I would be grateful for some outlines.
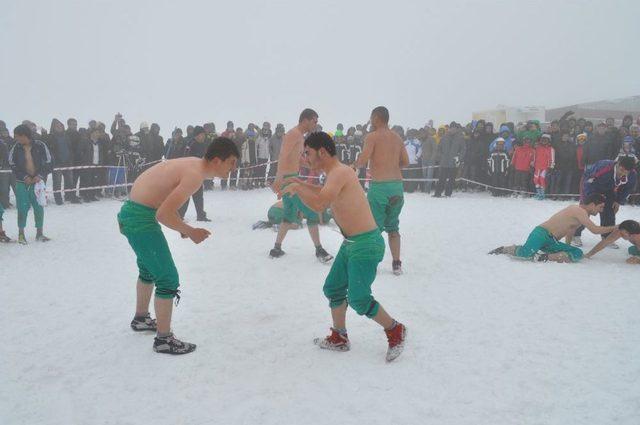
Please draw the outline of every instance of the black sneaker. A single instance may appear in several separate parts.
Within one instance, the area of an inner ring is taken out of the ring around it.
[[[541,253],[538,253],[534,254],[533,260],[537,262],[545,262],[549,261],[549,255],[545,253],[539,254]]]
[[[323,263],[326,263],[330,261],[334,258],[333,256],[326,252],[322,246],[316,248],[316,254],[315,254],[319,261]]]
[[[42,234],[40,234],[36,236],[36,241],[41,242],[47,242],[51,240],[51,239],[46,236]]]
[[[402,274],[403,273],[402,268],[402,264],[401,260],[395,260],[392,262],[392,266],[393,274],[397,276]]]
[[[211,222],[211,221],[208,217],[204,216],[200,217],[198,217],[196,221],[203,222]]]
[[[274,247],[274,248],[270,250],[269,256],[272,258],[277,258],[281,257],[286,254],[285,253],[280,247]]]
[[[153,350],[158,353],[162,353],[176,355],[186,354],[192,352],[196,349],[196,345],[191,343],[184,342],[179,340],[172,333],[166,337],[155,337],[154,341]]]
[[[504,246],[501,246],[493,250],[488,253],[490,255],[496,255],[503,254],[504,252]]]
[[[134,317],[131,323],[131,327],[134,331],[138,332],[143,331],[157,331],[157,325],[156,320],[151,318],[148,312],[147,315],[143,317]]]
[[[0,243],[8,243],[13,242],[11,238],[8,237],[4,231],[0,231]]]

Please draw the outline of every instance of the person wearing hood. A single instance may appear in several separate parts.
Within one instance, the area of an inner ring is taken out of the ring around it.
[[[206,136],[204,128],[200,126],[195,126],[193,132],[193,138],[187,146],[185,152],[185,157],[192,157],[203,158],[206,152],[208,146],[206,144]],[[197,215],[197,221],[206,222],[212,221],[208,218],[203,205],[203,186],[200,187],[192,196]],[[184,218],[189,205],[189,198],[185,203],[178,211],[181,218]]]
[[[622,147],[616,159],[617,163],[623,157],[628,157],[634,160],[637,165],[638,163],[638,158],[634,146],[634,142],[633,137],[629,136],[624,136]]]
[[[156,123],[152,123],[149,132],[148,137],[146,137],[146,145],[143,143],[142,147],[143,151],[143,155],[145,156],[147,162],[153,162],[160,161],[163,156],[165,147],[163,138],[160,134],[160,126]],[[145,140],[141,138],[141,141]]]
[[[500,125],[499,133],[499,137],[503,139],[506,152],[510,155],[513,151],[515,139],[510,128],[507,124]],[[497,143],[497,138],[490,143],[489,149],[489,153],[492,153]],[[536,138],[530,140],[537,140],[537,136]]]
[[[534,170],[534,175],[533,180],[536,190],[538,200],[543,200],[545,197],[545,193],[547,186],[549,174],[555,167],[555,151],[551,144],[551,136],[547,134],[543,134],[540,139],[535,149]]]
[[[151,150],[152,143],[150,139],[151,138],[150,125],[146,122],[140,122],[140,128],[139,132],[135,133],[135,136],[139,138],[140,143],[141,153],[146,162],[152,161],[149,159],[152,154]]]
[[[46,143],[52,156],[53,168],[73,167],[75,165],[74,154],[76,147],[72,145],[72,141],[67,134],[63,123],[57,119],[53,119],[51,124],[50,131],[45,140]],[[54,199],[57,205],[63,204],[63,194],[61,190],[61,184],[64,179],[64,200],[73,203],[78,203],[80,202],[75,193],[71,191],[75,188],[74,183],[74,170],[54,170],[52,174],[53,180]]]
[[[434,197],[440,198],[444,189],[445,196],[450,197],[452,193],[457,171],[465,152],[465,141],[463,131],[456,122],[452,122],[447,133],[442,138],[438,148],[438,156],[440,159],[440,173],[435,192]]]
[[[526,123],[526,128],[519,132],[518,131],[517,138],[519,140],[523,140],[526,136],[531,140],[538,140],[542,134],[540,127],[539,121],[535,120],[531,120]],[[552,138],[553,140],[553,134],[550,134]]]

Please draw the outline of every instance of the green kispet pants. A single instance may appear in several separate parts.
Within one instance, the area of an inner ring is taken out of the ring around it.
[[[179,276],[166,240],[160,226],[155,217],[156,209],[127,200],[123,205],[117,217],[121,233],[125,236],[136,255],[139,272],[139,281],[150,284],[156,283],[155,297],[170,299],[176,295],[179,284]]]
[[[282,196],[284,213],[283,214],[283,221],[287,223],[295,223],[299,222],[298,211],[301,211],[306,219],[308,225],[317,225],[319,222],[319,217],[317,213],[304,204],[297,194],[292,196],[288,193]],[[293,173],[282,176],[285,179],[291,177],[298,177],[298,173]],[[282,189],[286,188],[287,184],[283,184]]]
[[[282,207],[272,206],[268,211],[267,215],[268,219],[271,224],[281,224],[283,220],[284,213],[284,209]],[[323,223],[327,223],[331,220],[332,216],[328,209],[322,212]],[[298,216],[296,223],[300,224],[301,221]]]
[[[1,202],[0,205],[0,222],[4,221],[3,220],[4,207],[3,206]]]
[[[525,259],[530,259],[539,251],[546,253],[553,253],[566,252],[569,256],[572,262],[576,262],[581,260],[583,256],[583,252],[578,248],[572,246],[558,241],[548,230],[538,225],[530,234],[527,240],[523,246],[517,246],[514,256]]]
[[[371,231],[351,236],[343,242],[323,286],[323,292],[328,299],[331,308],[338,307],[346,301],[360,315],[365,315],[370,318],[375,317],[379,309],[379,305],[372,295],[371,286],[376,276],[378,263],[383,259],[385,248],[385,243],[378,228]]]
[[[44,208],[38,204],[35,192],[35,185],[28,185],[23,182],[16,182],[15,189],[16,200],[18,215],[18,228],[21,230],[26,227],[28,213],[30,208],[33,206],[35,222],[35,227],[42,230],[44,218]]]
[[[640,249],[639,249],[634,245],[633,245],[627,249],[629,250],[628,251],[629,255],[636,256],[640,256]]]
[[[402,180],[391,180],[389,181],[371,181],[367,196],[372,213],[377,225],[381,231],[392,232],[398,232],[399,228],[399,218],[404,202]]]

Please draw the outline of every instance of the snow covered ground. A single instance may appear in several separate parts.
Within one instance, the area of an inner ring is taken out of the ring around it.
[[[419,194],[408,195],[402,217],[404,276],[393,277],[388,251],[374,286],[374,296],[410,330],[406,351],[395,363],[385,364],[386,338],[376,324],[350,311],[347,320],[353,350],[346,353],[325,352],[312,345],[312,338],[326,334],[331,318],[320,287],[329,268],[316,261],[306,230],[293,231],[285,242],[286,257],[275,261],[266,257],[276,235],[270,230],[251,231],[251,223],[264,218],[274,196],[268,190],[248,192],[207,192],[204,198],[214,236],[198,247],[170,231],[166,232],[182,281],[183,298],[173,317],[176,335],[199,345],[195,353],[171,358],[151,351],[153,336],[134,333],[128,328],[134,307],[136,268],[133,254],[117,228],[115,215],[122,203],[115,201],[47,208],[45,224],[50,244],[0,245],[3,305],[0,311],[3,338],[0,347],[0,424],[381,424],[640,424],[640,267],[624,264],[626,249],[606,250],[595,259],[574,265],[526,263],[485,254],[498,245],[524,241],[530,230],[566,203],[492,198],[482,194],[435,199]],[[342,236],[326,227],[320,232],[326,249],[335,254]],[[5,214],[5,229],[15,237],[15,209]],[[639,218],[639,209],[624,206],[618,218]],[[596,243],[596,237],[585,232],[586,249]]]

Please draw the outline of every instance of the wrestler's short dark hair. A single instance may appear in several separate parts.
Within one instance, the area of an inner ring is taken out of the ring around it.
[[[634,170],[636,166],[636,162],[634,158],[630,157],[622,157],[618,160],[618,164],[628,171]]]
[[[606,199],[605,196],[599,193],[592,193],[584,198],[582,204],[585,205],[593,204],[598,205],[605,203]]]
[[[305,140],[304,145],[309,147],[317,151],[323,148],[332,156],[336,156],[336,148],[335,143],[332,137],[328,134],[324,132],[314,132],[309,134]]]
[[[31,130],[28,126],[24,124],[21,124],[14,128],[14,137],[20,135],[20,136],[24,136],[31,140],[33,139],[33,135]]]
[[[206,160],[210,161],[215,158],[218,158],[224,161],[225,160],[232,156],[240,159],[240,154],[238,148],[232,140],[228,138],[224,137],[219,137],[214,139],[208,147],[204,157]]]
[[[317,112],[312,109],[308,108],[305,108],[301,113],[299,117],[299,123],[301,123],[305,120],[310,120],[315,118],[319,118]]]
[[[389,121],[389,112],[387,108],[383,106],[379,106],[375,108],[374,108],[372,112],[372,115],[374,115],[381,119],[384,123],[388,123]]]
[[[640,225],[637,221],[631,220],[626,220],[622,222],[621,222],[618,227],[619,230],[623,230],[631,234],[640,234]]]

